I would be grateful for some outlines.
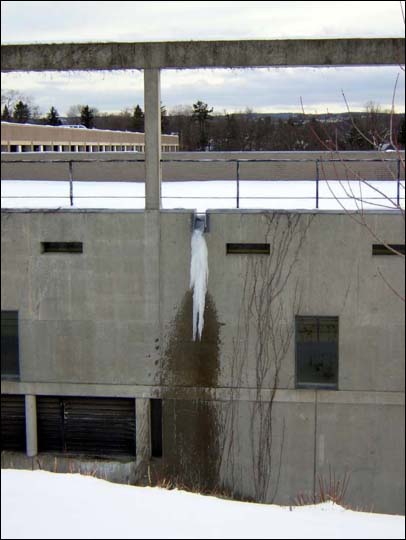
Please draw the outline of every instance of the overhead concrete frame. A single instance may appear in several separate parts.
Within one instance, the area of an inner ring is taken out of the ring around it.
[[[82,71],[140,69],[144,70],[145,146],[146,210],[161,210],[161,174],[160,69],[236,68],[271,67],[304,67],[400,65],[405,63],[405,40],[401,38],[380,38],[376,39],[336,39],[205,41],[127,43],[86,43],[1,45],[1,72],[24,71]]]
[[[405,64],[405,39],[348,39],[233,41],[138,43],[106,43],[1,45],[1,72],[24,71],[82,71],[144,69],[145,147],[145,246],[144,271],[149,277],[145,293],[147,300],[146,326],[149,330],[150,339],[162,334],[159,327],[160,291],[161,179],[160,73],[160,69],[237,68],[270,67],[311,67],[398,65]],[[137,449],[139,461],[147,461],[150,455],[149,438],[149,401],[137,395]],[[35,456],[37,452],[36,397],[28,392],[25,403],[26,407],[27,456]],[[159,349],[159,345],[155,339],[155,349]]]

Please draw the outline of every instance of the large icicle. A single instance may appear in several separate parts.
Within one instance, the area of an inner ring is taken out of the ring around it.
[[[204,323],[205,298],[207,290],[208,274],[208,252],[206,242],[202,230],[196,228],[193,232],[191,242],[191,255],[190,278],[190,288],[193,289],[193,341],[196,341],[196,336],[201,340]]]

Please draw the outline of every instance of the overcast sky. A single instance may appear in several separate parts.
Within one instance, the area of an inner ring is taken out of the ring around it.
[[[116,1],[97,1],[5,1],[1,2],[1,43],[33,43],[107,41],[141,41],[239,39],[363,37],[404,37],[405,30],[401,7],[406,2],[392,1],[325,1],[321,2],[293,1]],[[206,102],[218,113],[250,109],[260,112],[301,111],[301,96],[307,113],[336,112],[346,110],[343,91],[352,110],[362,110],[370,101],[390,109],[396,77],[400,73],[396,96],[396,112],[404,112],[405,84],[404,71],[398,67],[354,68],[291,68],[236,70],[192,70],[180,71],[166,70],[162,72],[162,103],[170,110],[179,106],[190,106],[198,100]],[[106,112],[119,111],[139,103],[143,108],[143,80],[141,72],[133,71],[117,72],[2,74],[2,90],[13,89],[31,97],[44,113],[53,105],[63,116],[71,105],[88,104]]]

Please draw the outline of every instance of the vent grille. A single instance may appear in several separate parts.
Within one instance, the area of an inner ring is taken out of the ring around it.
[[[372,255],[390,255],[405,254],[405,244],[373,244],[372,249]]]
[[[1,395],[1,450],[18,451],[24,452],[26,448],[25,415],[25,399],[24,395]]]
[[[75,253],[79,254],[83,253],[83,242],[41,242],[41,249],[42,253]]]
[[[38,441],[39,451],[46,452],[59,452],[97,456],[126,455],[135,455],[135,403],[134,399],[113,398],[59,397],[47,396],[37,397],[38,431]]]
[[[226,254],[259,254],[270,255],[270,243],[226,243]]]

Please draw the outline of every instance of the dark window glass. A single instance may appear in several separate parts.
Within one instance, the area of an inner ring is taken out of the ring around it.
[[[296,388],[324,388],[337,389],[338,379],[338,317],[296,317]]]
[[[19,378],[19,354],[18,331],[18,311],[1,311],[1,374],[2,378]]]
[[[162,399],[150,399],[151,411],[151,451],[152,457],[162,457]]]

